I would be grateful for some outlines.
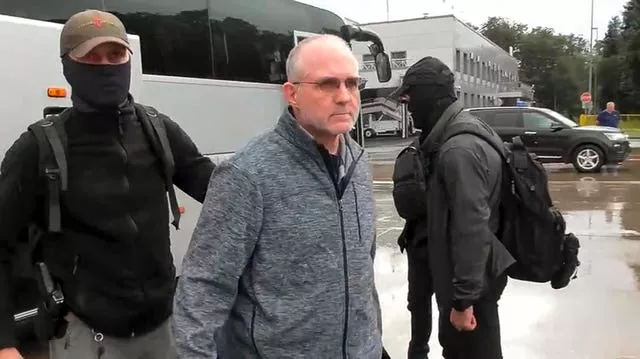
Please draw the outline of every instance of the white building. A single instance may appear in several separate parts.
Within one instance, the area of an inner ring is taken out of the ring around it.
[[[397,87],[409,66],[426,56],[437,57],[455,71],[457,95],[467,107],[490,106],[505,104],[515,105],[516,100],[528,101],[532,99],[532,88],[519,82],[517,60],[497,45],[469,26],[452,15],[447,15],[394,21],[360,24],[376,32],[385,45],[385,50],[390,54],[393,74],[390,82],[381,84],[377,81],[373,59],[364,45],[354,44],[353,50],[359,60],[361,76],[367,79],[367,89],[373,89],[387,87]]]

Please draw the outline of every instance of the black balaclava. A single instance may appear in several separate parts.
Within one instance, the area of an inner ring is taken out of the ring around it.
[[[88,106],[91,110],[100,111],[109,111],[118,109],[121,105],[127,101],[130,87],[131,77],[131,61],[117,65],[98,65],[81,63],[73,60],[68,56],[64,56],[62,60],[64,76],[71,86],[72,90],[71,98],[75,106]]]
[[[428,56],[421,59],[411,66],[406,72],[401,87],[391,96],[400,99],[403,94],[409,95],[408,109],[411,113],[413,119],[414,127],[420,129],[425,137],[432,130],[440,116],[451,104],[457,100],[454,89],[455,78],[449,67],[440,60],[434,57]]]
[[[412,85],[408,92],[410,99],[407,109],[411,112],[413,120],[413,126],[418,129],[422,130],[423,134],[428,134],[433,128],[444,111],[457,99],[454,92],[453,85],[443,85],[434,83],[432,84]]]

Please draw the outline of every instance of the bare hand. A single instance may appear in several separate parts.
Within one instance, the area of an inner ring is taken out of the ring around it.
[[[450,317],[450,321],[453,327],[460,331],[473,331],[477,326],[476,318],[473,313],[473,306],[471,306],[464,311],[460,312],[456,311],[453,307],[451,310]]]
[[[0,359],[24,359],[21,354],[20,354],[16,348],[7,348],[5,349],[0,349]]]

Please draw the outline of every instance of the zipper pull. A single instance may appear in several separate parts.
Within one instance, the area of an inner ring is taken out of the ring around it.
[[[79,258],[80,257],[76,255],[74,258],[73,264],[72,275],[75,275],[77,270]]]

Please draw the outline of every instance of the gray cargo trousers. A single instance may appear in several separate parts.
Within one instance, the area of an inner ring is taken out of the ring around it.
[[[66,318],[69,324],[65,335],[61,338],[50,341],[49,348],[49,359],[177,359],[177,354],[171,328],[171,319],[168,320],[155,330],[138,337],[130,338],[116,338],[106,336],[92,329],[71,313]]]

